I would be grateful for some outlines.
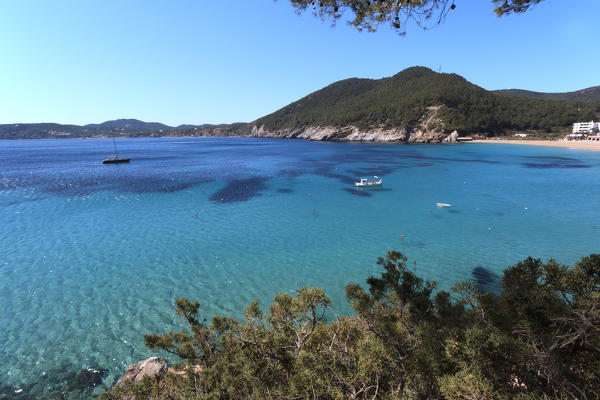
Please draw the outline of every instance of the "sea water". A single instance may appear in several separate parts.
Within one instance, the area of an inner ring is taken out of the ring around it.
[[[245,305],[257,298],[265,310],[276,292],[292,293],[303,285],[323,287],[333,300],[332,313],[350,313],[343,289],[348,282],[364,283],[367,276],[378,273],[377,258],[392,248],[406,254],[409,267],[446,290],[460,280],[474,279],[494,289],[502,270],[529,256],[551,258],[571,265],[581,257],[600,250],[600,153],[582,150],[494,144],[429,145],[350,144],[277,139],[233,138],[165,138],[161,139],[117,139],[120,155],[132,158],[131,164],[103,165],[100,161],[113,151],[110,139],[0,141],[0,390],[10,395],[22,388],[33,397],[40,397],[63,384],[84,368],[107,370],[95,394],[112,385],[129,365],[156,353],[144,347],[142,335],[181,329],[172,304],[180,296],[199,300],[204,317],[222,314],[242,317]],[[383,178],[383,188],[354,189],[353,181],[375,175]],[[450,208],[438,208],[436,202],[451,203]]]

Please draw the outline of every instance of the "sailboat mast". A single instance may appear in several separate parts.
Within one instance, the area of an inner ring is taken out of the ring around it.
[[[115,138],[113,134],[113,142],[115,153],[115,159],[119,158],[118,157],[118,155],[116,145]]]

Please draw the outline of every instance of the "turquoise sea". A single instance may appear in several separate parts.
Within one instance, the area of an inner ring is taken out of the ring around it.
[[[278,291],[290,292],[304,285],[324,287],[333,300],[335,313],[350,312],[344,297],[344,285],[351,281],[362,283],[369,274],[377,273],[376,259],[391,248],[403,252],[417,273],[447,289],[459,280],[473,279],[495,291],[501,270],[530,255],[571,264],[583,256],[600,250],[600,153],[580,150],[494,144],[428,145],[350,144],[277,139],[227,138],[165,138],[161,139],[118,139],[120,154],[133,158],[129,165],[102,165],[101,160],[112,152],[111,140],[56,140],[0,141],[0,396],[43,397],[58,389],[73,397],[90,395],[71,384],[78,372],[87,368],[105,371],[94,394],[113,384],[127,366],[153,354],[143,346],[142,334],[181,328],[173,312],[175,298],[185,296],[200,301],[204,315],[226,314],[241,317],[246,304],[257,298],[265,308]],[[351,183],[362,176],[383,176],[384,188],[356,191]],[[437,208],[435,202],[451,203],[451,208]]]

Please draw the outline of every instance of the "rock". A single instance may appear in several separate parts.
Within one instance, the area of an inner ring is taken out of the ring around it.
[[[81,390],[91,388],[101,384],[103,378],[106,374],[106,370],[99,368],[92,368],[88,367],[80,371],[76,376],[73,382],[70,383],[69,387]]]
[[[432,131],[417,129],[411,133],[410,138],[409,136],[408,142],[413,143],[440,143],[446,136],[441,132]]]
[[[168,373],[168,359],[161,357],[151,357],[142,361],[141,361],[136,364],[131,365],[126,369],[125,374],[121,377],[117,383],[117,385],[129,381],[134,382],[138,382],[147,377],[158,380],[162,379]]]
[[[181,368],[181,367],[177,369],[173,368],[169,368],[168,373],[171,374],[182,376],[186,375],[187,372],[191,370],[192,373],[196,375],[201,375],[201,374],[203,370],[201,366],[199,365],[186,365]]]
[[[324,141],[371,142],[399,142],[422,143],[443,143],[455,142],[458,136],[458,132],[454,131],[449,135],[443,133],[442,123],[431,116],[427,121],[420,124],[413,130],[409,132],[406,128],[392,128],[388,129],[380,128],[362,129],[355,126],[345,126],[341,127],[327,126],[306,126],[295,128],[284,128],[271,131],[264,126],[254,126],[250,136],[257,137],[296,138],[309,140]],[[428,128],[429,124],[435,128]]]
[[[335,127],[333,126],[307,126],[296,128],[287,128],[270,131],[263,126],[258,127],[254,126],[250,136],[259,137],[300,138],[301,139],[321,141],[341,141],[364,142],[401,142],[407,140],[407,134],[405,129],[389,129],[377,128],[364,130],[354,126]]]
[[[457,141],[458,136],[459,136],[457,131],[455,130],[447,136],[442,142],[445,143],[453,143]]]

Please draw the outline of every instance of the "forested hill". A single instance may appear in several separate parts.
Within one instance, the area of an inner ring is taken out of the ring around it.
[[[428,110],[436,109],[436,118],[443,126],[444,131],[458,130],[460,134],[471,133],[495,134],[515,129],[548,129],[559,126],[566,127],[576,121],[593,119],[600,111],[600,103],[585,103],[531,99],[490,92],[473,84],[456,74],[440,74],[424,67],[411,67],[391,77],[377,80],[363,79],[349,79],[336,82],[254,122],[255,125],[271,132],[281,130],[297,129],[306,126],[331,126],[336,127],[353,126],[364,130],[381,128],[385,129],[405,128],[409,131],[421,123],[428,114]]]
[[[23,139],[46,138],[55,138],[96,137],[112,135],[119,136],[137,136],[159,134],[174,130],[175,128],[159,123],[145,122],[134,119],[120,119],[103,122],[99,124],[78,125],[68,124],[46,123],[24,123],[4,124],[0,125],[0,139]]]
[[[537,92],[519,89],[504,89],[495,91],[496,93],[537,99],[552,100],[561,100],[575,102],[600,102],[600,85],[572,92],[556,93],[551,93]]]
[[[146,122],[134,119],[119,119],[104,122],[99,124],[75,125],[68,125],[53,123],[28,123],[0,124],[0,139],[37,139],[60,138],[88,138],[114,136],[130,137],[167,136],[226,136],[234,134],[232,130],[247,124],[240,123],[227,125],[182,125],[174,127],[154,122]]]
[[[20,123],[0,125],[0,139],[65,138],[119,136],[250,136],[298,137],[319,140],[369,140],[433,142],[441,140],[455,129],[461,136],[475,133],[491,136],[517,130],[538,130],[548,132],[560,127],[566,129],[574,122],[600,118],[600,86],[569,93],[540,93],[517,90],[489,91],[473,84],[456,74],[441,74],[424,67],[411,67],[391,77],[376,80],[352,78],[336,82],[251,123],[242,123],[215,125],[183,125],[176,127],[130,119],[123,119],[81,126],[49,123],[35,124]],[[378,137],[368,136],[375,132]]]

